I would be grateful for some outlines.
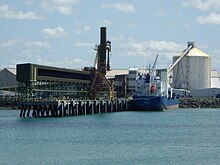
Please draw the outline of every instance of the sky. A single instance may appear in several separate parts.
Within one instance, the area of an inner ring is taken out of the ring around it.
[[[168,68],[172,63],[172,57],[177,55],[187,47],[187,42],[191,41],[195,42],[195,46],[211,56],[212,64],[212,69],[220,71],[220,0],[15,0],[0,0],[0,68],[11,67],[16,67],[16,64],[27,63],[31,63],[71,69],[78,69],[87,66],[94,66],[96,53],[94,46],[100,43],[100,27],[107,27],[107,40],[111,40],[112,48],[110,59],[112,69],[128,69],[134,67],[141,68],[153,63],[156,56],[158,54],[157,68]]]

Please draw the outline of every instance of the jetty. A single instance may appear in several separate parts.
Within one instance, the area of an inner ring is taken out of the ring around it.
[[[127,100],[125,99],[118,99],[116,100],[77,100],[57,101],[23,101],[17,102],[17,103],[20,108],[20,117],[62,117],[75,116],[93,114],[109,113],[114,112],[127,111],[128,109]]]

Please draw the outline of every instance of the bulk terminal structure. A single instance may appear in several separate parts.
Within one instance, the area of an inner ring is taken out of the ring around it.
[[[111,51],[111,42],[106,40],[106,27],[101,27],[100,32],[100,44],[95,46],[97,52],[95,61],[97,62],[96,66],[90,67],[85,67],[83,71],[76,70],[53,67],[46,66],[28,63],[26,64],[17,64],[17,72],[18,90],[19,96],[22,100],[51,99],[49,100],[66,98],[69,99],[95,99],[99,98],[114,99],[114,87],[111,81],[106,78],[106,71],[110,71],[110,66],[109,55]]]
[[[20,117],[29,117],[31,112],[33,117],[51,117],[66,116],[81,115],[122,111],[127,110],[127,102],[125,98],[121,99],[116,98],[116,93],[112,82],[106,78],[106,72],[110,70],[110,64],[109,57],[111,50],[111,42],[107,40],[106,27],[100,27],[100,44],[95,47],[96,52],[95,66],[91,67],[85,67],[82,71],[76,70],[53,67],[27,63],[28,64],[17,64],[17,72],[18,90],[20,101],[17,102],[21,109],[20,113]]]
[[[86,67],[82,70],[78,70],[61,68],[28,63],[21,64],[17,64],[16,73],[16,77],[18,84],[17,88],[15,84],[11,87],[4,87],[4,84],[8,84],[8,80],[2,81],[0,85],[3,83],[3,87],[0,86],[0,89],[14,89],[20,101],[43,101],[66,100],[114,100],[118,98],[122,98],[125,99],[131,95],[135,88],[135,82],[139,69],[135,68],[131,68],[128,70],[111,70],[109,57],[111,52],[111,42],[107,40],[107,36],[106,27],[100,27],[100,44],[95,46],[96,56],[94,66],[90,67]],[[193,42],[188,42],[187,48],[185,50],[181,51],[179,55],[173,57],[173,64],[167,69],[156,69],[156,75],[162,80],[170,81],[169,82],[172,86],[182,93],[190,91],[187,96],[196,97],[202,97],[206,98],[215,97],[220,93],[220,84],[218,72],[211,71],[211,57],[197,48]],[[6,74],[10,75],[10,80],[14,79],[12,73],[5,69],[0,72],[0,78]],[[215,86],[212,85],[214,81]]]

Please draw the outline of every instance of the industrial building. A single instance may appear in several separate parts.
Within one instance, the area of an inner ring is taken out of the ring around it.
[[[138,68],[131,68],[129,69],[128,78],[128,88],[131,93],[133,93],[134,89],[135,91],[136,78],[138,74],[138,70],[139,72]]]
[[[173,59],[173,63],[174,63],[179,59],[181,58],[173,69],[173,81],[172,86],[175,88],[185,89],[191,91],[192,89],[205,88],[210,88],[211,86],[211,57],[196,47],[193,42],[188,42],[188,46],[187,49],[183,50],[178,56],[174,56]]]
[[[7,88],[5,89],[10,88],[17,87],[16,74],[16,68],[5,68],[1,70],[0,71],[0,89]]]
[[[113,99],[115,93],[113,83],[106,78],[106,72],[110,70],[110,64],[109,57],[111,50],[111,42],[107,40],[106,27],[100,27],[100,44],[96,45],[95,49],[97,52],[95,62],[96,66],[90,67],[85,67],[83,71],[52,67],[34,64],[26,63],[28,64],[17,64],[17,70],[18,92],[20,98],[27,100],[34,99],[45,99],[49,98],[51,100],[57,97],[57,98],[61,99],[65,98],[84,99],[89,99],[104,98]]]
[[[190,95],[194,98],[216,98],[214,97],[220,98],[220,77],[217,71],[216,70],[212,70],[211,73],[211,87],[209,88],[197,88],[193,89],[190,91]]]
[[[220,91],[220,81],[217,71],[213,70],[211,70],[211,57],[195,46],[194,42],[189,42],[187,43],[187,47],[185,50],[181,51],[179,55],[173,57],[173,63],[172,67],[168,69],[169,78],[171,78],[171,86],[177,89],[186,90],[190,92],[190,97],[197,98],[208,98],[219,97]]]
[[[89,97],[89,87],[92,78],[90,72],[86,71],[81,71],[61,68],[46,66],[28,63],[24,64],[17,64],[17,68],[18,93],[20,98],[47,98],[62,98],[66,97],[73,98],[84,98]]]
[[[19,86],[19,90],[20,96],[27,97],[26,91],[26,87],[30,85],[29,90],[29,96],[33,95],[33,92],[35,93],[36,97],[42,98],[47,97],[58,97],[83,98],[88,97],[89,93],[89,89],[91,84],[91,80],[76,79],[62,77],[58,77],[57,70],[60,73],[64,71],[70,74],[82,73],[86,73],[87,76],[90,75],[88,71],[84,71],[60,68],[40,65],[34,64],[18,64],[18,68],[25,65],[27,70],[24,68],[18,72],[22,72],[22,77],[18,78],[19,82],[16,81],[16,69],[8,69],[6,68],[0,71],[0,83],[1,81],[0,95],[4,96],[6,95],[10,95],[14,96],[16,93],[11,91],[18,91],[17,87]],[[113,82],[117,97],[123,97],[131,95],[131,94],[135,88],[135,75],[139,73],[137,72],[143,70],[136,68],[129,69],[118,69],[109,71],[105,74],[107,79]],[[205,90],[200,90],[207,94],[206,90],[212,91],[207,93],[209,93],[209,97],[213,96],[213,88],[215,96],[218,92],[216,89],[220,88],[220,76],[216,70],[211,70],[211,88],[208,88]],[[163,81],[167,80],[167,69],[156,69],[156,76],[163,80]],[[205,95],[201,93],[196,93],[199,89],[195,90],[195,89],[191,91],[191,97],[197,97],[199,96],[204,97]],[[55,76],[50,75],[46,75],[41,71],[47,71],[49,70],[56,74]],[[30,69],[31,70],[29,73],[26,71]],[[30,89],[34,90],[32,92],[31,93]],[[36,71],[39,69],[39,73]]]
[[[0,96],[15,96],[16,91],[18,86],[18,84],[16,80],[16,69],[14,68],[5,68],[1,70],[0,71]]]

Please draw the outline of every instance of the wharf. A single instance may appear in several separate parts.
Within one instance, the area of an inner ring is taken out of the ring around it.
[[[77,100],[57,101],[21,101],[17,102],[18,107],[19,105],[20,111],[20,117],[59,117],[74,116],[92,114],[108,113],[112,112],[127,111],[127,100],[125,99],[118,99],[116,100]]]

